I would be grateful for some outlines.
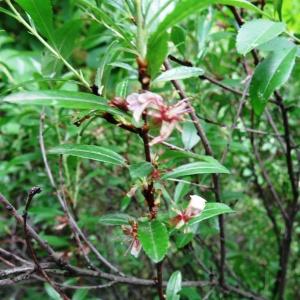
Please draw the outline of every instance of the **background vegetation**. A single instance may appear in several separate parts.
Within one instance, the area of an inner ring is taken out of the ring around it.
[[[0,299],[165,299],[230,299],[299,299],[300,270],[299,179],[299,75],[300,4],[298,0],[264,0],[248,2],[243,0],[204,1],[62,0],[0,1],[0,195]],[[148,125],[134,120],[130,111],[124,111],[125,97],[142,89],[162,95],[166,104],[174,105],[182,98],[193,107],[166,141],[150,147],[145,141],[159,135],[160,127],[148,118]],[[185,208],[189,201],[189,195],[199,195],[216,207],[216,212],[197,224],[176,230],[169,222],[175,216],[174,207]],[[159,224],[157,228],[138,235],[144,249],[137,258],[127,252],[133,237],[124,234],[124,225],[131,227],[133,218],[140,224]],[[76,153],[76,145],[95,145],[105,148],[97,159],[89,152],[86,159]],[[190,163],[201,163],[198,171],[166,178],[172,170]],[[70,152],[57,147],[63,144],[75,145]],[[108,161],[103,158],[103,151],[111,151]],[[37,186],[42,189],[38,196],[32,188]],[[24,221],[32,227],[34,232],[23,226]],[[210,168],[201,169],[206,162]],[[148,242],[153,232],[154,240]]]

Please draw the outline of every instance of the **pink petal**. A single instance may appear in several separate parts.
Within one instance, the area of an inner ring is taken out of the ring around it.
[[[176,121],[169,122],[163,122],[162,125],[159,136],[154,138],[150,143],[150,146],[152,146],[155,144],[160,143],[164,141],[170,136],[176,125],[177,121]]]
[[[130,251],[130,254],[134,256],[134,257],[138,257],[138,256],[140,252],[142,247],[140,241],[136,239],[135,239],[132,244]]]

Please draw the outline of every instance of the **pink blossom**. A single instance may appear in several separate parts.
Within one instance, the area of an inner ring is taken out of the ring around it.
[[[136,93],[129,95],[126,99],[127,105],[129,110],[133,112],[133,116],[136,121],[140,121],[142,115],[145,110],[148,109],[148,115],[153,118],[156,123],[161,124],[160,134],[151,141],[150,146],[165,141],[171,134],[175,128],[178,122],[182,121],[184,114],[189,113],[191,110],[187,106],[185,98],[174,105],[169,106],[164,103],[163,98],[159,95],[148,91],[140,94]]]
[[[166,140],[171,134],[176,126],[177,122],[177,121],[173,120],[175,121],[169,122],[163,121],[161,127],[160,131],[160,135],[152,139],[152,140],[149,144],[151,147],[152,145],[160,143]]]
[[[197,195],[191,195],[190,197],[191,199],[188,206],[186,210],[186,213],[191,216],[193,216],[201,214],[204,209],[206,205],[206,200],[201,197]]]
[[[136,121],[139,122],[144,111],[146,108],[150,107],[158,109],[159,107],[164,105],[162,97],[157,94],[151,92],[147,92],[139,94],[138,93],[134,93],[128,96],[127,96],[126,100],[128,105],[128,109],[133,112],[133,116]]]
[[[129,250],[130,250],[130,254],[134,256],[134,257],[138,257],[140,252],[142,248],[142,246],[139,240],[135,239],[134,239],[131,244]]]
[[[156,137],[150,142],[150,146],[160,143],[166,140],[171,134],[175,128],[178,123],[178,122],[183,120],[183,115],[190,112],[190,110],[187,106],[185,100],[180,101],[174,105],[170,106],[165,106],[167,105],[160,106],[158,111],[154,113],[150,112],[157,123],[161,123],[160,135]]]
[[[131,226],[127,226],[123,225],[122,226],[123,233],[129,237],[130,239],[130,245],[127,251],[130,251],[130,254],[134,256],[134,257],[138,257],[139,254],[142,248],[142,246],[139,240],[138,239],[138,223],[134,221],[131,224]]]
[[[204,209],[206,204],[206,200],[199,196],[195,195],[191,195],[190,197],[191,199],[186,209],[182,211],[175,209],[174,210],[177,214],[176,216],[171,219],[171,224],[175,225],[176,228],[179,229],[189,222],[190,219],[201,214]]]

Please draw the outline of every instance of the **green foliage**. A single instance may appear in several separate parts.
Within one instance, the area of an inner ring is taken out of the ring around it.
[[[294,66],[297,52],[296,46],[286,41],[284,47],[282,47],[272,40],[271,42],[274,47],[270,48],[270,54],[259,64],[255,70],[251,83],[250,88],[250,92],[251,102],[254,110],[257,115],[261,115],[263,112],[268,100],[274,91],[285,83],[288,79],[291,73]]]
[[[157,220],[152,220],[154,221],[150,221],[139,223],[138,232],[138,237],[141,243],[146,254],[150,257],[153,262],[157,263],[161,261],[164,257],[166,255],[169,244],[169,239],[168,232],[165,225]]]
[[[182,66],[182,67],[173,68],[173,69],[166,71],[156,78],[155,78],[154,82],[169,81],[174,80],[185,79],[193,77],[197,77],[201,75],[203,75],[204,71],[200,68],[190,67],[186,67]]]
[[[52,5],[50,0],[17,0],[16,2],[29,14],[33,21],[37,29],[47,38],[48,38],[53,44],[55,40],[53,24],[53,16]]]
[[[175,271],[171,276],[168,282],[166,293],[166,299],[169,300],[179,300],[180,298],[181,297],[177,294],[180,292],[181,288],[182,276],[180,272],[181,271]]]
[[[164,179],[175,178],[193,175],[198,174],[222,173],[229,174],[229,171],[223,166],[216,161],[211,160],[213,161],[209,162],[198,162],[181,165],[181,166],[176,168],[172,171],[163,176]]]
[[[24,238],[24,228],[20,222],[29,190],[34,186],[42,187],[42,193],[31,201],[28,211],[28,223],[64,263],[56,265],[51,257],[34,238],[30,239],[37,258],[52,281],[58,283],[69,299],[158,299],[158,287],[146,280],[160,281],[160,267],[164,284],[161,293],[169,300],[265,298],[263,299],[297,299],[300,273],[297,242],[299,206],[298,183],[299,155],[299,79],[299,0],[252,1],[240,0],[153,0],[123,1],[93,0],[63,1],[3,0],[0,9],[0,191],[17,209],[20,215],[18,223],[10,214],[9,207],[0,205],[0,239],[1,299],[62,299],[53,285],[32,275],[42,276],[34,269],[28,273],[21,270],[23,262],[4,255],[2,248],[26,260],[25,269],[35,264]],[[126,97],[135,93],[143,94],[148,87],[153,94],[131,102]],[[189,201],[191,194],[206,199],[206,203]],[[218,285],[223,267],[226,290]],[[132,113],[143,109],[141,120],[137,123]],[[159,136],[163,142],[152,145],[150,141]],[[74,267],[72,272],[64,267],[67,263]],[[9,280],[15,280],[17,284],[5,286]],[[131,282],[139,279],[138,290]],[[166,61],[171,68],[166,70]],[[185,105],[187,100],[192,109]]]
[[[244,55],[251,51],[253,49],[263,44],[276,37],[280,34],[285,30],[285,23],[273,22],[268,20],[262,19],[257,19],[252,21],[245,23],[239,30],[237,37],[237,48],[238,52]],[[258,33],[259,30],[259,35]]]
[[[197,145],[200,140],[200,139],[199,135],[198,135],[194,125],[190,122],[186,122],[183,126],[182,137],[182,141],[185,148],[185,149],[190,150],[196,145]]]
[[[12,94],[4,98],[3,101],[25,105],[35,104],[41,106],[54,106],[58,108],[81,109],[85,110],[89,110],[93,109],[98,110],[102,112],[108,112],[114,114],[123,116],[123,113],[113,108],[108,105],[106,100],[90,94],[77,92],[67,91],[37,91],[33,92],[23,92]]]
[[[191,225],[201,222],[204,220],[217,216],[221,214],[229,213],[233,213],[233,210],[225,204],[223,203],[207,203],[205,208],[201,215],[195,217],[190,220],[189,223]]]
[[[134,180],[149,176],[153,170],[153,167],[151,163],[147,162],[140,162],[142,163],[138,163],[130,165],[129,170],[131,176]]]
[[[108,214],[100,217],[98,222],[104,225],[128,225],[128,221],[132,219],[129,215],[118,213],[120,214]]]
[[[71,144],[63,144],[65,145],[60,145],[53,148],[49,150],[49,154],[58,154],[74,156],[98,161],[112,164],[121,165],[125,165],[125,161],[123,157],[111,150],[106,148],[92,145],[85,145],[79,144],[81,145]]]

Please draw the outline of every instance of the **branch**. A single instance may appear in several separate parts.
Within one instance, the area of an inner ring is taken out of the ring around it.
[[[68,275],[78,277],[89,277],[100,278],[119,283],[129,284],[133,285],[150,286],[156,286],[157,282],[154,280],[143,279],[134,277],[126,276],[121,276],[94,270],[85,269],[73,266],[66,262],[61,259],[52,248],[48,243],[41,239],[34,229],[29,225],[27,224],[28,233],[30,237],[37,241],[41,248],[47,252],[51,259],[55,262],[59,269],[64,271],[64,276]],[[4,196],[0,194],[0,203],[11,216],[13,216],[20,225],[24,226],[24,222],[22,216],[19,215],[17,211],[14,207]],[[198,287],[203,287],[209,285],[215,285],[217,282],[199,281],[183,281],[183,286],[189,287],[193,286]],[[34,270],[35,266],[33,265],[30,266],[26,265],[27,270]],[[167,283],[165,280],[162,285],[166,287]],[[44,264],[39,264],[42,266]]]
[[[30,237],[28,233],[27,222],[28,211],[31,203],[35,195],[40,193],[41,189],[38,187],[34,187],[29,191],[25,206],[25,209],[23,215],[23,225],[25,238],[27,246],[28,249],[33,260],[35,264],[35,267],[37,271],[53,288],[60,295],[62,299],[66,300],[70,300],[69,299],[64,293],[49,276],[46,271],[42,268],[39,262],[36,254],[31,243]]]
[[[190,110],[190,116],[193,122],[201,141],[207,155],[213,156],[213,151],[208,140],[204,130],[202,127],[201,123],[200,123],[193,107],[190,103],[187,96],[180,83],[176,80],[172,80],[171,82],[182,100],[185,99],[187,106]],[[220,232],[219,234],[220,238],[220,252],[221,252],[219,268],[219,283],[222,287],[226,288],[225,277],[225,262],[226,258],[225,237],[225,231],[224,216],[220,214],[218,218],[219,222],[219,226]],[[221,202],[219,178],[215,173],[212,176],[215,197],[217,202]],[[164,65],[166,70],[170,70],[171,66],[168,60],[165,60]]]
[[[87,245],[96,256],[99,261],[100,261],[109,268],[118,274],[123,275],[123,273],[121,272],[106,259],[100,253],[84,234],[76,222],[73,216],[58,189],[53,177],[51,169],[48,163],[46,152],[43,135],[45,115],[42,111],[40,118],[39,142],[46,171],[49,179],[52,186],[56,191],[56,195],[63,210],[68,219],[69,225],[72,231],[80,236]]]

